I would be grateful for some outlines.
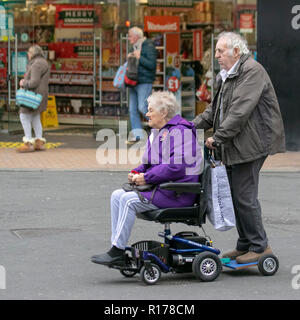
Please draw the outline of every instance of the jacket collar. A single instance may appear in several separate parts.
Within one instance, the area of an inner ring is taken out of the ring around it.
[[[249,54],[243,54],[238,61],[238,62],[232,73],[228,75],[229,80],[230,79],[236,77],[240,74],[240,68],[243,63],[252,55]],[[220,73],[219,73],[216,78],[217,84],[219,85],[222,81],[222,77],[221,79]]]

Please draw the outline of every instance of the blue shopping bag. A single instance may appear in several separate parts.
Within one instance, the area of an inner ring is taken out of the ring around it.
[[[127,66],[127,62],[124,62],[126,63],[119,67],[113,81],[113,86],[116,88],[120,89],[124,89],[125,87],[125,77]]]
[[[32,91],[23,89],[18,89],[16,93],[16,105],[34,110],[35,110],[39,107],[43,97],[42,96],[41,94],[38,94]]]

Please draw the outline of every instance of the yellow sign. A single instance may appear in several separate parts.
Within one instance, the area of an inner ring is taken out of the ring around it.
[[[48,101],[47,110],[41,113],[41,120],[43,128],[54,127],[58,127],[58,120],[57,113],[55,96],[48,96]]]

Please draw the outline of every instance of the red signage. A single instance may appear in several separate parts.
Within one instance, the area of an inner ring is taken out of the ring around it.
[[[193,59],[201,61],[203,56],[203,31],[201,30],[194,30],[193,33]]]
[[[0,48],[0,80],[6,80],[7,72],[7,49],[3,48]]]
[[[145,16],[144,19],[144,30],[147,32],[179,32],[180,30],[180,17],[178,16]]]
[[[251,13],[244,13],[240,14],[240,31],[246,33],[252,33],[254,29],[254,15]]]
[[[174,92],[178,91],[180,84],[180,82],[178,78],[174,76],[171,76],[167,81],[167,87],[169,91]]]
[[[95,20],[95,13],[93,5],[76,5],[67,4],[63,5],[56,5],[56,28],[93,28]]]

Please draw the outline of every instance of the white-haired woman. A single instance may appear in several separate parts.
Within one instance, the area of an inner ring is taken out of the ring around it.
[[[19,152],[31,152],[45,149],[45,143],[46,141],[43,137],[43,132],[40,118],[40,114],[47,109],[48,95],[48,87],[50,71],[50,68],[47,61],[43,55],[43,51],[39,45],[33,45],[28,50],[28,59],[29,61],[24,79],[20,80],[20,87],[33,91],[42,95],[43,98],[38,109],[34,111],[24,107],[20,107],[20,119],[24,132],[23,145],[16,150]],[[35,138],[32,137],[32,127],[35,134]]]
[[[152,91],[152,85],[155,78],[157,52],[152,42],[144,37],[143,30],[137,27],[134,27],[129,30],[128,35],[129,41],[133,47],[133,52],[129,53],[128,57],[133,56],[139,60],[138,73],[138,84],[134,87],[129,88],[129,113],[131,125],[131,128],[134,138],[131,144],[140,139],[142,134],[142,126],[140,118],[141,116],[145,116],[147,112],[147,99],[150,95]]]
[[[129,182],[137,185],[151,184],[157,186],[154,192],[151,190],[143,192],[139,195],[135,192],[127,192],[122,189],[115,190],[112,194],[111,199],[111,249],[104,254],[92,256],[91,261],[95,263],[109,265],[115,263],[122,263],[124,258],[123,254],[135,220],[136,213],[160,208],[175,207],[182,207],[194,205],[195,195],[187,193],[183,193],[178,196],[174,191],[164,190],[160,189],[159,184],[170,181],[177,182],[194,182],[198,181],[201,161],[201,155],[199,146],[196,137],[196,131],[193,124],[184,119],[180,115],[176,115],[178,108],[175,96],[170,92],[155,92],[148,99],[148,110],[147,114],[149,126],[154,129],[149,137],[147,147],[142,159],[143,163],[128,174],[128,178]]]

